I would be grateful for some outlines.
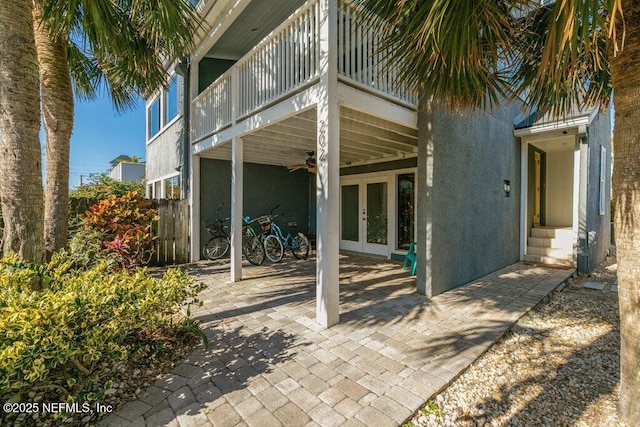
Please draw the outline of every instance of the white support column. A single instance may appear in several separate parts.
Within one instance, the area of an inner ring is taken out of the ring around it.
[[[576,266],[575,266],[579,273],[586,273],[589,269],[588,236],[587,211],[589,159],[589,151],[588,138],[585,131],[585,136],[579,135],[579,169],[578,173],[579,179],[579,192],[578,197],[574,196],[574,204],[577,198],[578,208],[578,242]]]
[[[196,155],[191,155],[190,182],[189,202],[191,211],[190,236],[190,256],[191,262],[199,261],[201,252],[200,243],[200,160],[200,156]]]
[[[340,114],[336,93],[337,85],[337,58],[335,54],[335,44],[337,33],[337,0],[320,0],[319,34],[320,68],[319,97],[317,107],[317,198],[317,232],[316,321],[325,328],[339,323],[339,216]]]
[[[574,258],[577,259],[577,248],[579,240],[579,235],[580,213],[579,209],[580,205],[579,201],[580,197],[581,179],[581,148],[580,139],[577,137],[576,147],[574,151],[573,162],[573,189],[572,212],[572,225],[574,253]]]
[[[232,138],[232,177],[231,200],[231,281],[234,282],[242,280],[242,222],[243,200],[243,140],[239,137]]]
[[[521,164],[520,187],[520,236],[519,259],[523,260],[526,253],[527,242],[528,238],[528,204],[528,143],[521,137]]]

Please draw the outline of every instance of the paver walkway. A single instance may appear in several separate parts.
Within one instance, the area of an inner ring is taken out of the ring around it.
[[[190,267],[190,272],[209,286],[200,294],[205,304],[193,313],[210,339],[209,348],[200,347],[183,363],[145,392],[139,400],[127,403],[121,410],[103,421],[103,425],[236,426],[317,426],[398,426],[422,404],[456,377],[527,311],[572,274],[574,270],[560,270],[517,263],[429,300],[415,292],[415,280],[396,263],[374,257],[342,253],[340,261],[340,324],[324,330],[315,323],[315,262],[285,258],[282,264],[243,268],[246,280],[230,284],[228,262],[199,263]]]

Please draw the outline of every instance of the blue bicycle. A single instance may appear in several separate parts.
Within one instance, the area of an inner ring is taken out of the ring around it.
[[[303,233],[298,232],[294,234],[290,231],[285,237],[280,227],[274,222],[274,219],[284,214],[279,214],[273,215],[273,211],[279,207],[279,205],[272,209],[270,214],[258,218],[258,221],[262,228],[263,234],[265,236],[264,245],[267,258],[272,262],[277,262],[281,261],[284,255],[284,249],[290,249],[293,255],[298,259],[307,259],[309,255],[309,251],[310,245],[308,239]],[[293,222],[289,222],[289,230],[297,228],[297,223]]]

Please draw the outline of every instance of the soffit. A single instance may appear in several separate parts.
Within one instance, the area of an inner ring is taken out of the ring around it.
[[[232,60],[238,60],[283,22],[303,4],[306,0],[253,0],[246,7],[206,55],[208,57]]]

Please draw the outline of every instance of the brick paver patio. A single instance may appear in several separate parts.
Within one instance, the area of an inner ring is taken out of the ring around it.
[[[315,323],[315,264],[313,260],[297,261],[288,255],[281,264],[244,267],[245,280],[231,284],[228,261],[198,263],[189,267],[191,273],[209,286],[200,295],[205,304],[193,312],[210,340],[209,348],[200,347],[186,360],[144,393],[140,400],[127,403],[119,412],[102,421],[101,425],[236,426],[398,426],[417,410],[423,403],[453,380],[517,320],[572,274],[574,270],[560,270],[517,263],[429,300],[415,292],[415,280],[398,264],[382,258],[342,253],[340,261],[340,324],[325,330]]]

